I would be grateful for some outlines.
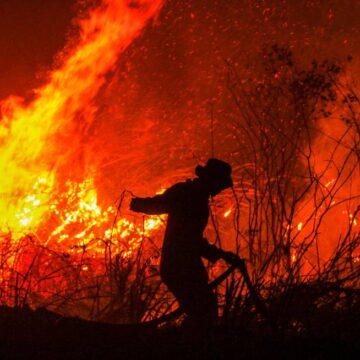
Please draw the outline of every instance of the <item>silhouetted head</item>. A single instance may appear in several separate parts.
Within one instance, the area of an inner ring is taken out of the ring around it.
[[[231,176],[232,167],[229,164],[221,160],[213,158],[210,158],[207,162],[205,166],[198,165],[195,169],[195,174],[205,183],[209,190],[211,196],[215,196],[223,190],[233,186],[233,182]]]

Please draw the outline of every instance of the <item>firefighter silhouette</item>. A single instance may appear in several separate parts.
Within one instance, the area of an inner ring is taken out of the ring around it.
[[[198,165],[195,169],[196,178],[175,184],[162,194],[147,198],[133,198],[130,205],[131,210],[151,215],[158,214],[168,214],[168,217],[161,257],[160,274],[163,281],[175,296],[187,315],[187,322],[193,324],[212,325],[217,317],[217,303],[216,296],[208,286],[208,275],[201,259],[202,256],[212,262],[216,261],[225,253],[214,245],[210,245],[207,240],[202,236],[208,221],[209,211],[209,198],[232,186],[231,167],[228,163],[211,157],[204,166]]]

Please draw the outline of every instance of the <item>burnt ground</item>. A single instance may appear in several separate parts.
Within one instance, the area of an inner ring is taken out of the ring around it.
[[[21,309],[17,308],[0,307],[0,359],[7,359],[147,359],[280,359],[357,359],[360,348],[358,338],[354,333],[349,341],[333,334],[324,336],[314,336],[275,332],[260,327],[256,330],[245,329],[240,326],[229,328],[221,327],[217,328],[211,342],[207,344],[200,343],[177,327],[172,327],[160,329],[144,325],[118,325],[90,322],[75,318],[64,318],[54,313],[44,310],[33,311],[26,308]]]

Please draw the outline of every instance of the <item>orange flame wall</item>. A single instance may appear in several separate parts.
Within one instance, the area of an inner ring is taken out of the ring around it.
[[[91,10],[87,18],[79,20],[80,34],[78,44],[64,59],[61,67],[52,72],[47,84],[36,90],[36,99],[26,105],[20,98],[11,97],[1,102],[2,117],[0,123],[0,171],[2,175],[0,181],[0,231],[5,232],[10,231],[21,236],[24,232],[37,227],[49,209],[49,200],[53,191],[58,187],[59,173],[68,167],[74,153],[79,151],[80,144],[76,134],[78,130],[86,131],[92,121],[96,109],[93,101],[105,80],[105,76],[114,66],[119,56],[141,32],[150,19],[158,13],[164,1],[158,0],[127,1],[123,0],[103,0],[101,6]],[[71,164],[71,174],[79,176],[86,176],[82,169],[76,169],[77,165]]]

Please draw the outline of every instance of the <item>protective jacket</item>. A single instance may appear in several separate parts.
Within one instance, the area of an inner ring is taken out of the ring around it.
[[[171,187],[162,194],[149,198],[134,198],[131,205],[131,210],[142,212],[148,214],[168,214],[168,218],[162,252],[160,271],[162,279],[168,286],[171,291],[179,298],[186,291],[190,291],[207,286],[208,276],[200,257],[204,257],[212,261],[216,261],[219,257],[218,249],[214,246],[209,244],[203,236],[203,233],[208,221],[209,211],[208,205],[209,197],[208,193],[199,179],[196,179],[176,184]]]

